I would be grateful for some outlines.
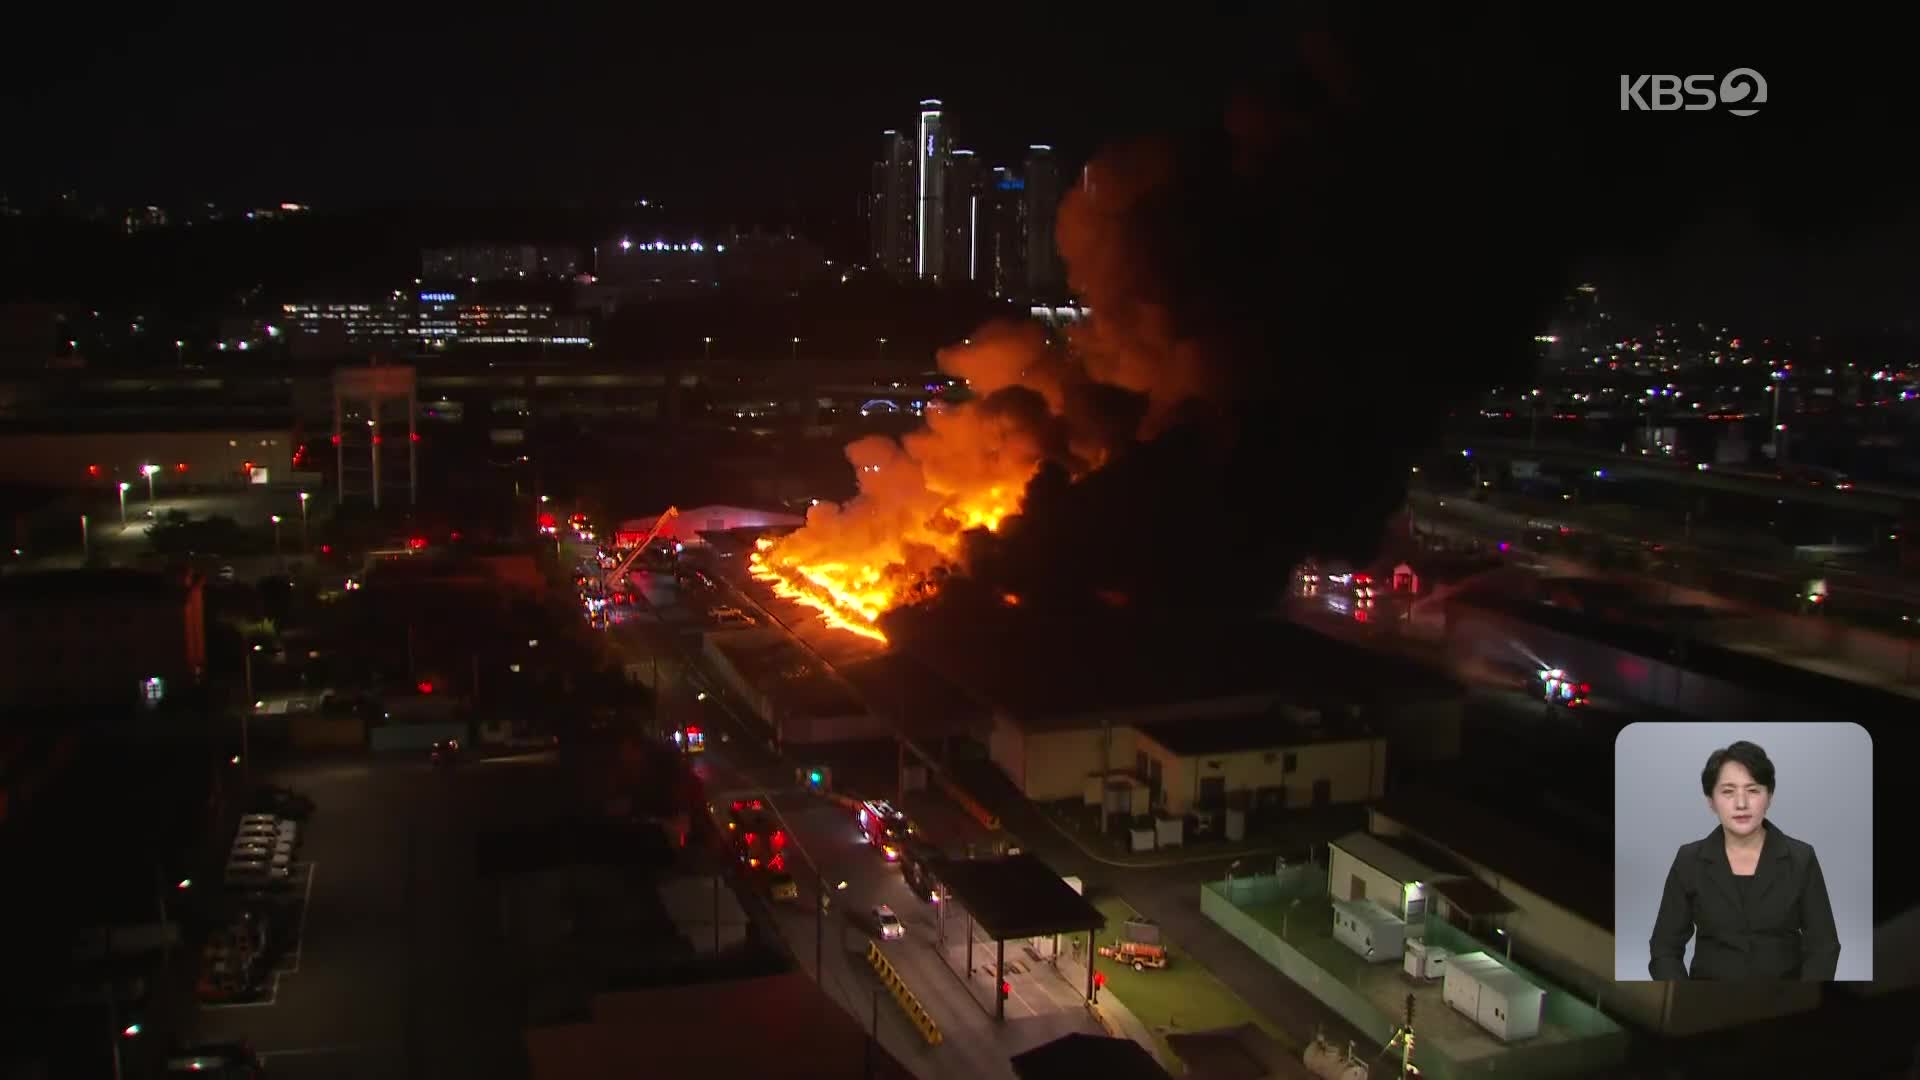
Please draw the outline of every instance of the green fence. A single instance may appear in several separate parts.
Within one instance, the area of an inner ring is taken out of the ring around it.
[[[1320,967],[1240,908],[1228,896],[1228,882],[1208,882],[1201,886],[1201,912],[1302,988],[1306,989],[1369,1039],[1382,1046],[1391,1038],[1396,1023],[1338,979]],[[1240,896],[1244,887],[1250,896],[1257,878],[1233,880],[1234,896]],[[1281,885],[1274,882],[1269,900],[1295,894],[1281,893]]]
[[[1438,919],[1426,921],[1425,942],[1457,954],[1486,951],[1544,990],[1543,1022],[1563,1029],[1570,1037],[1563,1042],[1514,1045],[1497,1054],[1463,1063],[1450,1058],[1432,1041],[1421,1041],[1418,1054],[1422,1075],[1430,1080],[1460,1080],[1489,1076],[1552,1076],[1592,1072],[1624,1061],[1628,1037],[1621,1027],[1589,1004],[1523,965],[1504,960],[1505,950],[1483,942]],[[1264,875],[1207,883],[1201,886],[1201,912],[1290,979],[1304,988],[1377,1045],[1385,1045],[1398,1023],[1336,975],[1275,933],[1242,907],[1257,907],[1300,897],[1319,899],[1325,896],[1325,872],[1317,867],[1290,868],[1286,878]]]
[[[1543,1023],[1566,1030],[1571,1041],[1539,1045],[1511,1046],[1499,1059],[1502,1071],[1518,1070],[1527,1075],[1549,1075],[1616,1064],[1624,1059],[1629,1038],[1623,1028],[1586,1001],[1560,987],[1557,981],[1532,970],[1521,960],[1508,959],[1506,947],[1483,941],[1434,916],[1426,919],[1424,939],[1428,945],[1446,949],[1454,955],[1483,951],[1545,991],[1542,1017]]]

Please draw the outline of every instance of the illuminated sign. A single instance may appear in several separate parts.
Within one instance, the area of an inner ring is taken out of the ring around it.
[[[1024,180],[1017,178],[1004,178],[998,182],[998,188],[1003,191],[1024,190]]]
[[[455,300],[454,294],[443,292],[433,292],[419,294],[419,300],[422,302],[450,302]]]

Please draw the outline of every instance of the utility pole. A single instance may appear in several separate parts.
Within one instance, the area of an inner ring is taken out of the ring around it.
[[[879,987],[875,986],[872,991],[872,1017],[870,1031],[870,1038],[867,1043],[866,1052],[866,1066],[863,1075],[870,1078],[874,1076],[876,1063],[875,1058],[875,1048],[878,1043],[878,1027],[880,1007],[880,994]]]
[[[823,965],[824,949],[824,917],[828,903],[827,887],[824,878],[816,874],[819,895],[816,907],[816,982],[824,988],[824,969]]]
[[[250,721],[255,709],[254,687],[252,671],[253,654],[261,651],[261,646],[253,644],[243,651],[243,660],[245,673],[245,696],[241,726],[242,742],[241,761],[244,775],[250,780],[251,768],[250,745]]]

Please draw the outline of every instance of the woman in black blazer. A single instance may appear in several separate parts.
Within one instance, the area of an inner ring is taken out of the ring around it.
[[[1840,945],[1827,889],[1812,845],[1789,837],[1765,818],[1775,786],[1775,768],[1759,745],[1743,741],[1712,753],[1701,775],[1703,790],[1720,823],[1709,836],[1680,846],[1668,876],[1651,939],[1650,972],[1654,980],[1778,980],[1831,981],[1835,976]],[[1684,964],[1686,943],[1698,933],[1691,972]]]

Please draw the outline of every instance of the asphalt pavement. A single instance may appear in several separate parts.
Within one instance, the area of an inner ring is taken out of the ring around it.
[[[520,989],[512,982],[513,965],[500,942],[497,902],[489,886],[474,873],[475,836],[485,830],[568,810],[575,796],[553,752],[474,760],[452,770],[434,770],[423,755],[290,766],[265,779],[308,794],[318,806],[304,830],[303,855],[311,866],[312,884],[297,969],[281,976],[271,1002],[244,1006],[198,1008],[190,1019],[190,1036],[204,1041],[246,1040],[259,1050],[275,1077],[517,1077],[525,1075]]]

